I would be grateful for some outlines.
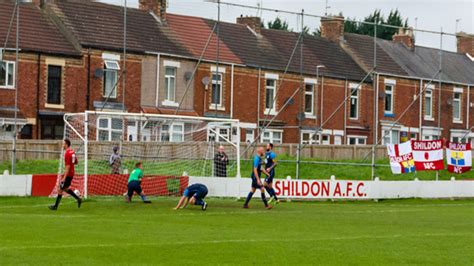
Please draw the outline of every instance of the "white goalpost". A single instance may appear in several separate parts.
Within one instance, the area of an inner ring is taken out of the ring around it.
[[[79,162],[75,167],[75,176],[72,187],[79,190],[85,197],[99,195],[122,195],[126,190],[128,175],[134,168],[135,163],[142,162],[145,176],[142,185],[146,194],[164,196],[179,195],[187,185],[189,176],[220,177],[240,177],[240,146],[241,132],[239,120],[201,117],[119,112],[87,111],[83,113],[69,113],[64,115],[65,129],[64,137],[70,139]],[[220,146],[224,148],[225,156],[217,153]],[[59,167],[59,173],[64,168],[61,156]],[[57,192],[53,190],[52,195]]]

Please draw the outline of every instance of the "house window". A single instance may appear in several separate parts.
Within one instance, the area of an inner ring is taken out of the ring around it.
[[[319,136],[314,132],[302,132],[301,135],[302,144],[318,144],[318,138]]]
[[[163,142],[183,142],[184,140],[184,124],[180,123],[175,123],[171,124],[172,125],[166,124],[161,126],[161,131],[160,140]]]
[[[433,100],[432,89],[430,88],[428,89],[426,89],[425,94],[424,101],[425,99],[424,118],[427,119],[432,119],[433,117],[433,105],[432,98]]]
[[[167,66],[166,68],[165,66],[165,99],[166,101],[175,102],[176,81],[176,76],[177,68],[175,67],[171,67]]]
[[[121,70],[117,61],[109,60],[105,60],[104,63],[104,70],[103,91],[103,97],[110,98],[116,98],[117,96],[117,92],[118,70]]]
[[[61,104],[61,95],[62,67],[60,66],[49,65],[48,68],[48,81],[47,102],[49,104]]]
[[[246,129],[245,132],[245,138],[247,143],[253,143],[254,141],[254,130],[252,129]]]
[[[350,100],[350,119],[358,119],[359,106],[359,86],[358,84],[354,84],[350,86],[351,91]]]
[[[230,128],[228,127],[213,127],[208,129],[208,141],[226,142],[231,140],[230,135]]]
[[[454,92],[453,99],[453,120],[456,122],[460,122],[461,120],[461,108],[462,94],[459,92]]]
[[[314,84],[306,84],[305,87],[305,99],[304,106],[305,114],[311,116],[315,115],[314,114]]]
[[[270,112],[271,113],[275,113],[276,111],[275,104],[276,84],[276,80],[274,79],[267,79],[266,82],[265,102],[265,111],[266,113]]]
[[[391,129],[393,130],[382,130],[382,138],[383,136],[382,143],[383,145],[392,144],[396,144],[400,143],[400,130],[396,129]]]
[[[15,62],[5,61],[1,61],[0,64],[0,87],[5,88],[12,88],[14,87],[15,73]]]
[[[117,118],[110,118],[102,117],[104,118],[99,118],[97,122],[97,140],[102,141],[117,141],[121,140],[123,130],[122,129],[123,127],[122,120]]]
[[[211,107],[215,107],[216,104],[218,108],[222,106],[222,75],[221,73],[215,74],[216,73],[212,74],[212,92]]]
[[[392,84],[387,84],[385,87],[385,105],[384,110],[385,114],[393,114],[393,102],[394,98],[393,97],[394,85]]]
[[[283,131],[281,130],[268,130],[268,129],[264,131],[261,137],[261,141],[264,143],[269,143],[280,144],[282,143],[282,139]]]
[[[366,143],[367,137],[363,136],[348,136],[347,141],[348,144],[351,145],[365,145]]]

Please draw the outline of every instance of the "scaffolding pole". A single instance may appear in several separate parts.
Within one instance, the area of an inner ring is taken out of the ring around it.
[[[18,107],[18,101],[19,77],[18,73],[19,69],[19,29],[20,17],[19,19],[20,13],[20,0],[17,0],[16,3],[17,6],[16,11],[16,36],[15,47],[16,45],[15,54],[15,97],[14,120],[14,128],[12,149],[12,175],[15,175],[16,171],[16,146],[18,131],[17,127]]]

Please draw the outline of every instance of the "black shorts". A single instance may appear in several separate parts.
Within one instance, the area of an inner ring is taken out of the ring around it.
[[[260,189],[264,186],[263,185],[259,185],[256,178],[252,177],[252,188],[259,189]]]
[[[207,196],[208,192],[207,188],[205,187],[203,188],[198,190],[194,195],[194,196],[196,199],[197,200],[201,200],[205,198]]]
[[[274,170],[271,170],[269,174],[271,175],[269,177],[268,175],[265,179],[265,182],[268,184],[273,183],[273,181],[275,174]]]
[[[127,193],[129,198],[131,198],[132,197],[134,192],[138,193],[136,194],[140,194],[142,193],[142,189],[139,181],[132,181],[128,183],[128,191]]]
[[[73,178],[72,176],[69,176],[65,178],[65,180],[60,183],[60,189],[63,190],[68,189],[71,185]]]

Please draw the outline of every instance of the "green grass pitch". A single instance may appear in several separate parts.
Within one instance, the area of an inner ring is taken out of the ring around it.
[[[46,198],[24,198],[2,197],[0,201],[0,265],[32,264],[36,265],[67,264],[93,265],[102,264],[170,264],[174,265],[195,264],[205,265],[224,264],[294,265],[307,264],[357,265],[407,264],[474,265],[474,200],[395,200],[356,202],[282,202],[272,210],[264,210],[262,202],[256,198],[251,201],[251,210],[241,209],[243,202],[230,199],[209,198],[209,209],[204,212],[195,206],[179,211],[172,210],[178,198],[152,198],[153,204],[141,204],[136,198],[133,204],[125,204],[120,197],[96,198],[86,201],[79,210],[71,198],[64,199],[58,211],[52,212],[46,208],[54,200]]]

